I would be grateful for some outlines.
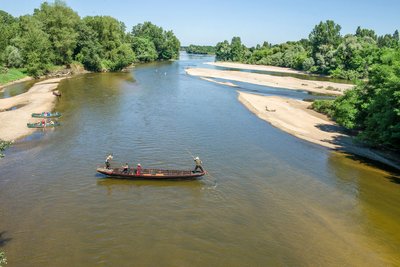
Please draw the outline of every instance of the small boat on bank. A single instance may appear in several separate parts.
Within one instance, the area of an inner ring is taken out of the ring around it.
[[[60,123],[56,121],[52,123],[48,123],[42,124],[41,122],[33,123],[27,123],[27,127],[30,128],[48,128],[53,127],[60,126]]]
[[[190,170],[175,170],[153,169],[142,169],[140,175],[136,175],[136,169],[132,168],[125,172],[123,168],[112,168],[108,169],[103,167],[99,167],[101,168],[97,168],[97,172],[113,178],[126,179],[140,179],[163,180],[189,180],[198,178],[205,175],[207,171],[199,172],[194,172]]]
[[[57,90],[52,92],[53,94],[54,95],[58,97],[61,97],[61,93]]]
[[[57,112],[52,112],[54,113],[48,112],[43,112],[41,113],[32,113],[31,116],[35,118],[56,118],[61,117],[61,113]]]

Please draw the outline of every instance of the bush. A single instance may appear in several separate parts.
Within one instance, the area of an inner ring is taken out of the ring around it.
[[[0,267],[1,267],[7,264],[7,260],[4,252],[0,252]]]
[[[334,100],[316,100],[312,103],[311,108],[314,110],[321,113],[326,115],[330,117],[332,117],[334,113],[334,105],[333,107]]]

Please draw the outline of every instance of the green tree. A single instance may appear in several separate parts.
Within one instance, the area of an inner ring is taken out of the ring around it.
[[[7,46],[4,52],[4,60],[6,64],[7,67],[15,67],[17,68],[22,66],[23,62],[23,61],[22,57],[18,48],[14,46]]]
[[[41,4],[40,9],[35,9],[33,16],[43,23],[43,30],[48,34],[54,54],[54,63],[58,65],[61,64],[68,64],[72,62],[73,53],[76,46],[78,34],[76,30],[77,26],[80,22],[80,18],[77,13],[67,6],[64,1],[57,0],[53,3],[45,2]]]
[[[132,32],[133,37],[138,37],[145,38],[153,43],[158,54],[157,59],[162,60],[177,59],[179,56],[180,43],[172,31],[164,31],[163,28],[155,25],[150,22],[145,22],[142,24],[138,24],[132,28]]]
[[[7,259],[4,252],[0,251],[0,267],[1,267],[7,264]]]
[[[368,29],[362,29],[359,25],[356,30],[356,32],[355,36],[360,37],[369,37],[373,39],[373,40],[377,40],[377,36],[374,30]]]
[[[231,55],[230,58],[232,61],[236,61],[239,62],[243,60],[244,60],[245,57],[246,47],[242,44],[241,39],[240,37],[233,37],[230,46],[230,51]]]
[[[137,55],[137,59],[141,62],[149,62],[154,61],[157,59],[158,55],[153,42],[146,38],[140,37],[133,37],[131,44],[132,44],[132,48],[136,55]]]
[[[18,27],[18,20],[9,14],[4,11],[0,10],[0,63],[5,61],[8,60],[4,58],[4,52],[7,46],[11,45],[11,40],[17,35]]]
[[[231,48],[229,43],[226,39],[225,41],[217,43],[216,48],[216,60],[221,61],[227,61],[231,60]]]
[[[27,15],[20,17],[19,23],[19,33],[15,41],[17,47],[20,49],[23,60],[29,74],[36,77],[40,76],[47,73],[52,64],[52,60],[54,56],[52,52],[51,46],[51,42],[49,40],[49,36],[42,29],[43,26],[40,21],[31,16]]]

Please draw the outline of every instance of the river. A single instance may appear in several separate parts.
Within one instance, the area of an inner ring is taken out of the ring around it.
[[[55,108],[62,113],[62,126],[53,130],[39,131],[15,144],[0,162],[0,249],[6,252],[10,266],[288,266],[400,266],[400,177],[369,162],[333,151],[288,135],[259,119],[238,102],[235,88],[208,82],[185,74],[184,68],[197,66],[206,67],[202,62],[213,61],[212,57],[182,55],[180,61],[139,65],[127,73],[86,74],[63,80],[58,87],[62,94]],[[200,156],[210,174],[203,179],[192,181],[125,181],[108,179],[96,174],[95,170],[110,152],[114,153],[114,165],[141,163],[143,167],[193,168],[190,153]],[[242,84],[240,90],[300,98],[311,98],[308,93]]]

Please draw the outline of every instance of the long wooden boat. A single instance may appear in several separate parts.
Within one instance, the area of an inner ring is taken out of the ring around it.
[[[61,117],[61,113],[57,112],[52,113],[48,112],[44,112],[40,113],[32,113],[31,116],[35,118],[56,118]]]
[[[49,123],[45,123],[45,125],[44,125],[40,122],[36,123],[27,123],[27,127],[30,128],[46,128],[60,126],[60,123],[59,122]]]
[[[97,172],[105,175],[110,177],[124,179],[144,179],[161,180],[165,180],[169,179],[174,180],[186,180],[195,179],[200,177],[206,174],[206,171],[202,172],[194,172],[190,170],[175,170],[153,169],[142,169],[140,175],[136,175],[136,169],[131,168],[124,172],[123,168],[111,168],[109,169],[102,167],[97,168]]]

